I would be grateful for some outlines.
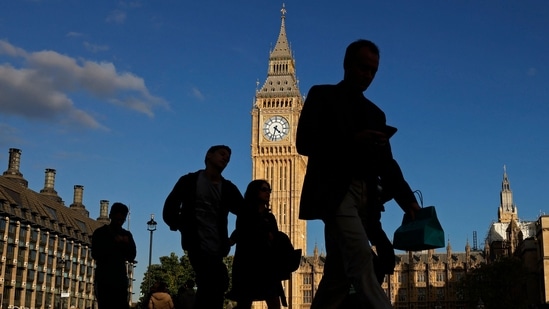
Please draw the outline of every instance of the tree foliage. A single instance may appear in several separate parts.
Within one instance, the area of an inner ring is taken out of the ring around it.
[[[503,257],[489,264],[482,264],[467,273],[460,283],[460,287],[463,293],[464,298],[469,301],[472,308],[475,308],[479,300],[482,300],[486,308],[513,308],[518,309],[523,308],[527,308],[527,294],[525,290],[528,273],[521,260],[514,257]]]
[[[148,302],[150,288],[156,281],[162,281],[167,283],[170,295],[174,296],[177,295],[178,289],[189,279],[195,280],[195,274],[193,270],[188,257],[186,254],[181,257],[172,252],[169,256],[163,256],[159,258],[161,264],[152,264],[149,269],[145,272],[143,280],[140,287],[141,294],[140,303],[144,304]],[[223,259],[227,266],[230,278],[231,275],[233,256],[229,256]]]
[[[175,296],[179,288],[189,279],[195,279],[195,274],[191,266],[187,255],[183,255],[182,257],[178,257],[173,251],[169,256],[163,256],[159,258],[161,264],[152,264],[147,270],[144,275],[144,278],[141,284],[140,289],[142,297],[140,298],[140,302],[146,301],[148,298],[151,286],[158,281],[162,281],[167,283],[170,295]]]

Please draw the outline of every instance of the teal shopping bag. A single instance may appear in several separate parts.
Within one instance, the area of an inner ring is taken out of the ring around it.
[[[394,233],[393,242],[393,247],[396,249],[408,251],[418,251],[430,249],[441,248],[445,246],[444,231],[438,219],[434,205],[429,207],[424,207],[415,213],[415,220],[412,220],[408,214],[405,214],[401,225]]]

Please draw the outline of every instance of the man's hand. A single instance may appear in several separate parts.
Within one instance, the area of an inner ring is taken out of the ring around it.
[[[412,220],[415,220],[415,216],[416,212],[418,212],[421,208],[418,204],[417,202],[414,202],[410,204],[406,213],[410,216]]]

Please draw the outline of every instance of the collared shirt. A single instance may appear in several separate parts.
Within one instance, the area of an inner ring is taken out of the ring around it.
[[[213,183],[208,179],[203,171],[201,171],[198,177],[196,193],[196,210],[197,230],[200,241],[199,248],[205,252],[213,254],[219,254],[223,249],[223,243],[225,240],[220,239],[220,234],[218,221],[221,214],[221,182],[217,183]]]

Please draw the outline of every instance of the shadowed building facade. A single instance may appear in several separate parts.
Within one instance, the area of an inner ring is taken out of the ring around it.
[[[8,168],[0,178],[0,302],[3,308],[72,308],[95,308],[93,285],[95,263],[91,256],[91,237],[95,229],[109,222],[108,214],[109,202],[105,200],[100,201],[100,217],[96,220],[89,218],[89,213],[83,203],[83,186],[75,184],[73,203],[67,207],[55,189],[55,169],[45,169],[45,180],[44,187],[39,193],[28,188],[28,183],[20,172],[21,150],[10,148]],[[128,265],[131,284],[133,277],[133,265]],[[128,284],[131,296],[132,285]]]

